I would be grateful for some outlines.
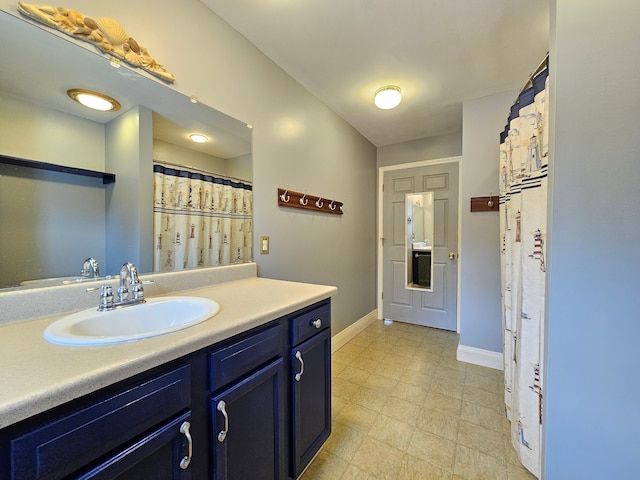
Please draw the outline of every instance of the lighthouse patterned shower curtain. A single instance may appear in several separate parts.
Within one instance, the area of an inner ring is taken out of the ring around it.
[[[522,91],[516,103],[512,106],[507,125],[501,135],[500,156],[500,211],[502,316],[504,341],[505,404],[506,414],[511,422],[511,441],[523,465],[535,475],[540,478],[542,424],[544,420],[542,383],[544,372],[543,356],[545,301],[545,261],[547,230],[548,90],[548,68],[545,64],[543,71],[533,78],[532,86]]]
[[[189,268],[234,264],[252,261],[252,209],[253,205],[252,186],[247,182],[233,180],[187,168],[174,168],[160,164],[154,164],[154,268],[154,272],[174,271]]]

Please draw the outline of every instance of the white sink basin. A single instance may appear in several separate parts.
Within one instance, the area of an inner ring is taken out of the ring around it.
[[[123,343],[166,334],[196,325],[214,316],[220,309],[219,304],[212,300],[198,297],[174,296],[151,298],[145,303],[102,312],[90,309],[75,313],[59,319],[47,327],[44,333],[45,339],[55,344],[83,346]]]

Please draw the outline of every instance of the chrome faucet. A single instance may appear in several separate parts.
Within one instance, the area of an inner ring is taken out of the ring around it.
[[[145,303],[144,291],[135,266],[132,262],[126,262],[121,268],[119,278],[119,287],[117,291],[118,303],[123,304]],[[129,291],[129,286],[131,287],[131,291]]]
[[[146,302],[142,285],[144,283],[154,283],[153,281],[143,282],[139,279],[136,267],[132,262],[126,262],[121,268],[119,278],[119,286],[117,290],[117,299],[114,299],[111,285],[105,284],[98,288],[88,288],[87,291],[100,290],[100,303],[97,311],[106,311],[128,306],[144,303]]]
[[[85,260],[81,269],[80,276],[88,278],[99,278],[99,264],[95,258],[90,257]]]

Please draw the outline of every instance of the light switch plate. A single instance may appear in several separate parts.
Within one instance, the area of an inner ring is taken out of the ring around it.
[[[260,254],[268,254],[269,252],[269,236],[261,236],[260,239]]]

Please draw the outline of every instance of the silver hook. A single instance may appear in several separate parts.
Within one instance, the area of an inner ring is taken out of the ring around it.
[[[280,195],[281,202],[288,203],[290,199],[290,195],[287,195],[288,191],[288,189],[286,189],[285,192]]]
[[[308,203],[308,199],[306,199],[306,193],[304,193],[303,196],[299,201],[301,205],[306,206]]]
[[[322,197],[319,197],[315,204],[317,208],[322,208],[324,204],[321,200],[322,200]]]
[[[487,205],[488,205],[489,208],[492,208],[494,204],[493,200],[492,199],[492,193],[491,191],[490,198]]]
[[[329,209],[333,211],[334,210],[336,209],[336,205],[334,204],[334,200],[331,200],[330,204],[328,205]]]

